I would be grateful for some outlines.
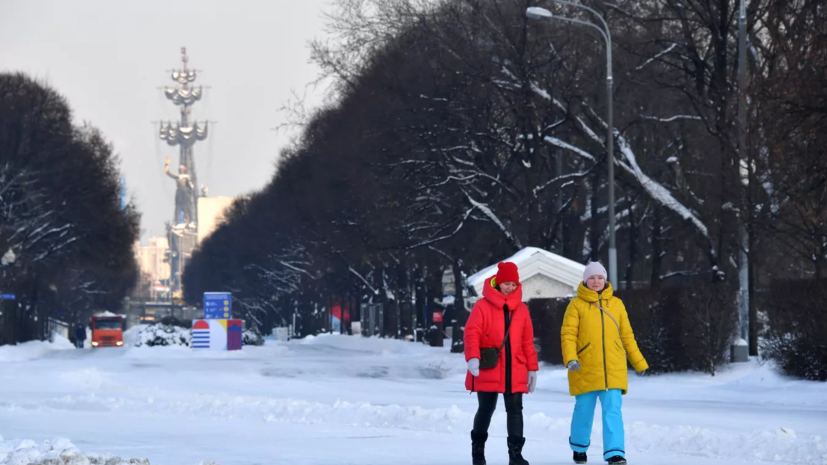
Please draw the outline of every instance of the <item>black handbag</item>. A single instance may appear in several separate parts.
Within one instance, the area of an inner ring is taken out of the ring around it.
[[[490,369],[496,367],[498,362],[500,352],[501,352],[508,339],[508,335],[510,328],[511,317],[508,321],[503,341],[499,348],[480,348],[480,369]]]

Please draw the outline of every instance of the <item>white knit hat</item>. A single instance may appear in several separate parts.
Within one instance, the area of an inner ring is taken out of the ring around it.
[[[586,282],[590,276],[601,275],[608,281],[607,273],[606,269],[598,262],[590,262],[586,267],[583,274],[583,281]]]

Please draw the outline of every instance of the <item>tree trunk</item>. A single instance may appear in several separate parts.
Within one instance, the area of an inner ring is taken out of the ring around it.
[[[452,326],[452,343],[451,352],[456,353],[464,353],[464,329],[469,313],[465,311],[463,291],[465,286],[462,277],[461,265],[459,261],[455,261],[452,266],[455,285],[455,295],[453,317],[451,322]]]
[[[628,210],[629,230],[628,234],[629,238],[629,254],[626,271],[626,289],[633,289],[634,270],[634,266],[636,259],[637,252],[636,248],[637,228],[635,221],[632,201],[628,205]]]
[[[39,295],[39,278],[37,274],[34,277],[32,285],[32,291],[30,299],[30,307],[26,313],[27,313],[28,318],[24,319],[27,320],[29,333],[26,335],[24,340],[42,339],[42,333],[39,331],[41,322],[40,314]]]
[[[414,286],[414,312],[416,323],[414,331],[421,330],[420,334],[424,335],[427,331],[428,327],[428,320],[425,311],[426,298],[424,272],[424,262],[421,261],[415,265],[414,270],[413,284]]]
[[[749,356],[758,356],[758,323],[757,308],[755,302],[755,266],[752,260],[749,261],[749,285],[748,289],[749,305]],[[750,251],[752,251],[753,243],[750,246]],[[754,242],[752,239],[753,235],[752,234],[750,242]]]
[[[345,289],[340,295],[340,331],[340,335],[344,335],[348,332],[346,330],[347,322],[345,317],[348,303],[349,303],[349,297]]]
[[[579,258],[579,255],[574,254],[572,222],[579,205],[578,204],[577,197],[573,201],[571,206],[565,216],[561,221],[561,228],[560,247],[561,253],[564,257],[573,258]]]
[[[412,330],[410,310],[411,293],[410,278],[411,269],[406,260],[397,265],[395,286],[396,288],[396,298],[399,310],[398,320],[399,324],[399,337],[404,339],[412,334]]]
[[[653,288],[659,288],[661,283],[662,248],[661,239],[661,232],[662,214],[661,209],[656,206],[654,210],[651,241],[652,247],[652,266],[650,282],[650,286]]]
[[[360,321],[360,327],[363,331],[365,328],[361,326],[362,319],[361,304],[362,304],[363,292],[362,284],[358,282],[351,287],[351,293],[353,297],[352,307],[351,314],[351,321]]]
[[[440,267],[438,261],[433,261],[427,265],[426,272],[426,311],[429,323],[428,328],[431,335],[431,346],[440,347],[444,347],[443,323],[440,321],[434,321],[433,316],[435,313],[439,313],[441,318],[443,311],[441,303],[442,295],[442,267]]]

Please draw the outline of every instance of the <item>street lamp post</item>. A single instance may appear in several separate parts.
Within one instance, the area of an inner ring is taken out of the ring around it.
[[[549,0],[555,3],[571,6],[585,10],[595,15],[600,20],[600,25],[592,22],[561,16],[555,16],[549,10],[539,7],[529,7],[526,11],[526,16],[531,19],[557,19],[594,28],[599,32],[606,42],[606,61],[607,117],[606,121],[607,133],[606,137],[608,165],[608,182],[609,248],[609,280],[614,286],[618,286],[617,277],[617,256],[615,226],[614,159],[613,105],[613,86],[611,34],[607,24],[601,14],[590,7],[564,0]]]
[[[746,135],[747,131],[746,110],[746,33],[747,19],[746,0],[740,0],[738,23],[739,30],[738,65],[738,145],[739,171],[741,179],[740,192],[742,208],[738,218],[738,231],[740,244],[738,256],[739,296],[738,300],[740,325],[740,336],[743,340],[748,342],[749,355],[757,355],[757,339],[753,338],[754,332],[749,329],[756,323],[750,321],[750,303],[749,260],[750,233],[747,227],[750,213],[748,208],[749,192],[749,175],[750,165],[746,149]],[[741,357],[734,361],[748,361],[746,352]]]

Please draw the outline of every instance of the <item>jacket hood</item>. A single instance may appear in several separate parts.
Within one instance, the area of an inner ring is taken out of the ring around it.
[[[606,281],[606,286],[600,295],[596,292],[586,287],[585,283],[581,282],[579,285],[577,292],[577,296],[581,299],[587,302],[598,302],[599,299],[608,300],[613,296],[613,289],[610,283]]]
[[[502,308],[504,304],[507,305],[510,311],[515,310],[522,301],[522,284],[518,283],[516,290],[508,296],[506,296],[499,291],[495,286],[496,282],[496,276],[493,276],[486,280],[486,283],[483,287],[483,297],[498,308]]]

